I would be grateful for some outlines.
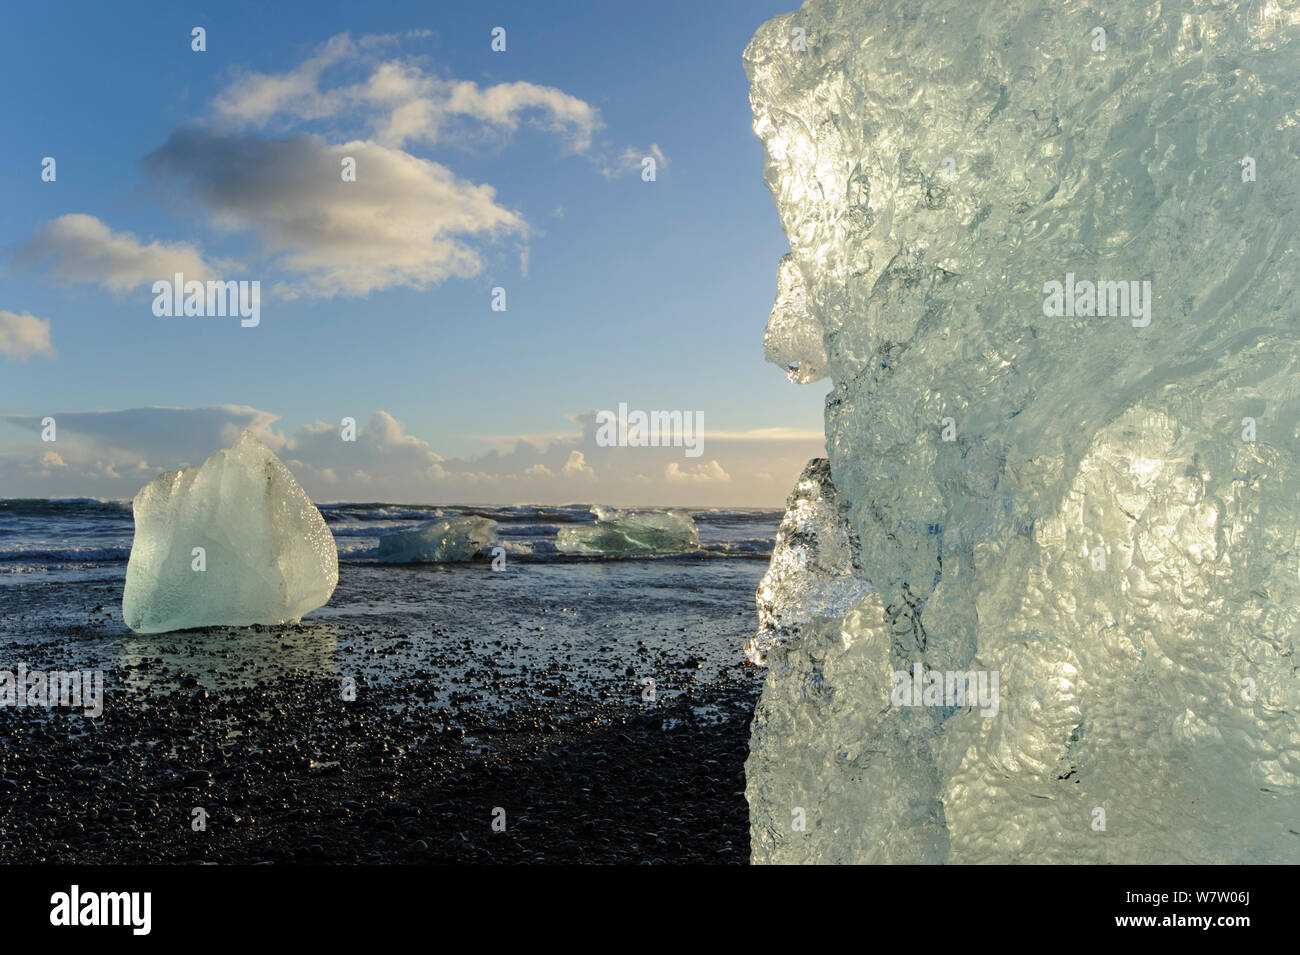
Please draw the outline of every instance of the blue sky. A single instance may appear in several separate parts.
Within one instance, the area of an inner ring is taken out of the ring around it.
[[[0,38],[0,78],[14,94],[3,99],[0,321],[0,496],[129,496],[161,469],[196,463],[245,425],[259,432],[319,500],[608,500],[614,503],[779,504],[820,442],[824,386],[796,387],[763,359],[762,334],[785,241],[762,177],[762,148],[753,134],[740,52],[761,22],[792,7],[789,0],[632,4],[224,3],[220,6],[63,4],[15,7]],[[663,449],[592,449],[578,414],[622,403],[632,408],[702,411],[707,443],[699,460]],[[151,283],[181,261],[213,278],[261,281],[261,325],[243,329],[236,319],[154,317]],[[355,416],[367,438],[352,448],[322,447],[343,416]],[[359,160],[356,184],[320,175],[344,154]],[[39,420],[49,414],[62,422],[56,443],[38,441]],[[640,178],[644,155],[657,156],[656,182]],[[56,158],[57,181],[41,181],[41,159]],[[492,288],[506,288],[507,311],[490,310]],[[190,50],[194,26],[206,29],[206,53]],[[490,50],[492,28],[506,29],[506,52]],[[168,416],[132,414],[142,408],[176,409]]]

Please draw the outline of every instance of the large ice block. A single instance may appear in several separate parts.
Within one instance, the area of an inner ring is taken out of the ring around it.
[[[589,556],[625,556],[673,554],[691,552],[699,548],[698,531],[690,515],[682,511],[633,511],[595,505],[591,510],[597,520],[596,524],[561,528],[557,536],[557,547],[561,553]]]
[[[470,516],[429,521],[412,530],[391,532],[380,537],[379,542],[378,560],[382,562],[428,562],[433,563],[470,561],[495,537],[496,522],[483,517]]]
[[[247,431],[231,449],[214,452],[202,466],[163,474],[141,490],[134,499],[135,534],[126,574],[122,606],[126,624],[137,633],[153,633],[208,626],[241,626],[292,622],[329,601],[339,578],[335,541],[319,512],[285,466]]]
[[[825,413],[830,470],[859,542],[862,570],[880,594],[800,625],[798,635],[772,648],[746,766],[754,861],[1245,863],[1300,861],[1300,638],[1300,177],[1300,114],[1293,91],[1300,68],[1300,14],[1293,5],[1236,0],[1146,0],[1105,6],[1037,0],[813,0],[761,27],[745,53],[755,128],[810,320],[820,328],[832,388]],[[1000,705],[987,711],[943,698],[913,706],[898,687],[936,675],[998,675]]]

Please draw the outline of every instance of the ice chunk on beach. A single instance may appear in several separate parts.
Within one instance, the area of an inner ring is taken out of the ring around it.
[[[293,622],[329,601],[339,578],[335,541],[324,520],[287,468],[247,431],[230,449],[214,452],[202,466],[163,474],[146,486],[134,498],[135,533],[127,570],[122,604],[125,623],[137,633],[154,633],[208,626],[242,626]]]
[[[560,528],[556,546],[564,554],[594,556],[628,556],[685,553],[699,550],[699,536],[693,520],[688,513],[676,510],[662,511],[635,511],[596,506],[591,511],[597,520],[597,524]]]
[[[429,521],[412,530],[388,533],[380,537],[378,559],[382,562],[421,562],[436,563],[470,561],[495,538],[496,522],[483,517],[469,516]]]
[[[1300,178],[1296,178],[1300,20],[1291,6],[1240,0],[1139,0],[1106,8],[1035,0],[812,0],[761,27],[745,54],[756,131],[765,148],[767,181],[828,357],[827,448],[831,472],[858,539],[863,572],[877,590],[839,617],[816,617],[767,653],[768,671],[754,718],[746,775],[754,861],[1013,863],[1300,863],[1300,673],[1300,371]],[[895,698],[896,677],[996,673],[1001,701],[995,709]]]
[[[841,502],[831,479],[829,461],[818,457],[807,464],[788,500],[786,512],[779,528],[769,567],[755,594],[760,626],[746,649],[751,662],[762,663],[768,649],[798,633],[800,625],[816,617],[841,615],[873,591],[861,565],[857,535],[849,519],[847,507]]]

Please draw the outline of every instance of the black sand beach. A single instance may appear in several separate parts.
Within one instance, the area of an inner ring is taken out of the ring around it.
[[[0,708],[0,859],[6,862],[162,863],[450,863],[454,862],[745,863],[750,853],[743,767],[761,672],[740,661],[753,585],[764,566],[758,561],[728,562],[685,560],[560,570],[567,576],[597,573],[605,582],[581,608],[555,587],[525,602],[484,596],[509,583],[480,563],[451,569],[402,569],[395,577],[410,593],[440,591],[449,599],[436,627],[417,611],[366,614],[376,580],[394,581],[393,569],[358,566],[345,576],[331,606],[353,609],[290,627],[189,631],[146,638],[126,632],[114,600],[121,582],[114,572],[87,582],[35,580],[0,591],[0,632],[29,668],[102,667],[107,687],[103,717],[58,711]],[[712,583],[682,607],[669,578],[684,575]],[[341,681],[355,679],[355,700],[345,701]],[[206,812],[206,829],[196,831],[196,808]]]

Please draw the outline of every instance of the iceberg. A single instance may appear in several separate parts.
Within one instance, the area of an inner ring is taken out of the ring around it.
[[[746,649],[747,658],[754,663],[763,664],[768,649],[797,635],[800,625],[817,617],[834,616],[845,612],[874,591],[861,566],[859,541],[848,517],[848,507],[841,501],[831,479],[829,460],[817,457],[806,466],[788,500],[786,512],[779,528],[769,567],[756,592],[759,627]]]
[[[1300,70],[1300,15],[1291,7],[1240,0],[1143,0],[1106,8],[1031,0],[812,0],[759,28],[744,57],[767,182],[790,246],[767,352],[785,369],[830,378],[825,417],[829,466],[870,592],[848,608],[817,595],[854,576],[839,559],[790,575],[813,617],[766,647],[767,674],[754,717],[746,772],[753,862],[1044,863],[1300,863],[1300,676],[1294,664],[1300,633],[1300,199],[1294,81]],[[929,683],[996,676],[999,705],[982,708]],[[906,689],[927,682],[920,706]]]
[[[561,528],[557,537],[557,547],[560,552],[572,555],[599,556],[624,556],[676,554],[697,551],[700,545],[698,532],[690,515],[681,511],[633,511],[597,506],[590,510],[597,520],[597,524]]]
[[[496,522],[483,517],[457,517],[429,521],[412,530],[393,532],[380,536],[378,560],[382,562],[425,562],[432,563],[471,561],[481,550],[495,538]]]
[[[146,634],[201,627],[291,623],[328,602],[338,582],[337,549],[324,519],[286,467],[247,431],[230,449],[214,452],[202,466],[163,474],[144,487],[133,499],[135,533],[127,568],[122,603],[124,621],[134,632]]]

